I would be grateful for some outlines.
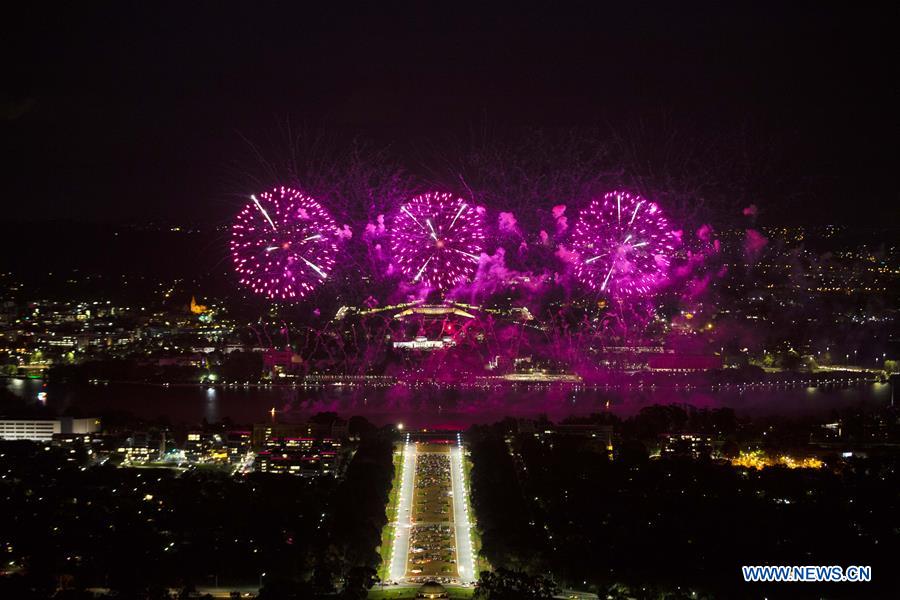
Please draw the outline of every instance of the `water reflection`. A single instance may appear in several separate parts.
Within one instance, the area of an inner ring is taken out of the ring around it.
[[[237,387],[178,385],[165,386],[123,384],[93,385],[43,384],[35,380],[8,379],[4,385],[10,392],[34,402],[38,392],[46,392],[47,404],[56,411],[94,416],[112,412],[127,413],[148,420],[167,419],[173,423],[216,422],[225,418],[244,424],[271,420],[273,408],[279,420],[302,420],[318,412],[331,411],[345,417],[360,415],[379,425],[401,421],[412,427],[444,427],[460,429],[475,423],[494,422],[505,417],[528,418],[544,414],[554,421],[570,416],[607,411],[626,417],[651,404],[689,404],[703,408],[730,407],[743,414],[826,415],[832,410],[858,405],[876,406],[890,403],[891,388],[889,384],[865,383],[848,387],[830,386],[809,387],[805,384],[721,389],[686,389],[664,388],[624,389],[528,385],[503,385],[481,388],[397,385],[382,387],[349,386],[293,387]]]
[[[212,423],[218,422],[219,420],[218,392],[216,388],[209,386],[206,391],[206,401],[204,411],[204,418],[207,422]]]

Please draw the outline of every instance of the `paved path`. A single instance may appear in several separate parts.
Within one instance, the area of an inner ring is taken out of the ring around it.
[[[461,443],[458,437],[458,443],[451,447],[451,475],[453,499],[453,505],[456,540],[458,573],[461,583],[470,583],[477,580],[471,536],[471,526],[468,511],[468,490],[465,484],[465,479],[463,462],[464,458]]]
[[[395,524],[395,536],[393,544],[389,577],[392,581],[400,581],[405,576],[408,556],[411,526],[411,516],[413,505],[413,498],[416,458],[416,444],[407,440],[404,445],[402,467],[401,483],[398,501],[397,520]]]

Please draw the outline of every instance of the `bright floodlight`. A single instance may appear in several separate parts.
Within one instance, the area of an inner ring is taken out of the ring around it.
[[[616,297],[649,294],[665,282],[671,261],[671,254],[679,240],[658,205],[639,196],[615,190],[594,201],[581,213],[572,233],[571,248],[576,254],[575,274],[580,281],[592,289]]]
[[[444,290],[449,289],[473,276],[483,250],[484,236],[483,220],[478,211],[468,203],[447,193],[428,193],[416,197],[402,206],[393,218],[390,242],[394,262],[402,273],[410,282]]]
[[[231,250],[235,269],[240,277],[240,283],[257,293],[276,300],[299,300],[328,278],[334,267],[337,253],[337,226],[327,211],[313,199],[291,188],[282,187],[252,197],[237,216],[232,227]]]

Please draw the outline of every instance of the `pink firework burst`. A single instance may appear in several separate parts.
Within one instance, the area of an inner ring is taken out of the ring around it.
[[[254,292],[276,300],[300,300],[327,278],[334,268],[337,251],[338,228],[330,215],[318,202],[294,189],[282,187],[252,197],[237,216],[233,225],[230,245],[235,269],[240,277],[240,283],[249,287]]]
[[[620,191],[613,191],[593,201],[580,215],[571,236],[571,249],[576,254],[575,273],[578,279],[592,289],[620,298],[629,296],[650,294],[666,281],[672,253],[679,240],[658,205],[639,196]]]
[[[474,207],[448,193],[428,193],[416,197],[400,207],[393,219],[390,239],[393,261],[406,278],[413,283],[444,290],[450,289],[460,282],[472,278],[483,250],[484,232],[482,217]]]

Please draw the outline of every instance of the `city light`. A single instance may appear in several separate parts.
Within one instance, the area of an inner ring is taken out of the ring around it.
[[[821,469],[824,465],[823,461],[815,457],[811,457],[797,458],[786,455],[770,456],[760,450],[742,451],[738,456],[731,460],[731,465],[739,467],[756,469],[758,470],[769,467],[780,465],[784,466],[790,469]]]
[[[416,444],[409,439],[409,435],[407,433],[403,447],[401,483],[398,496],[397,519],[395,526],[395,537],[393,541],[390,562],[389,576],[392,581],[399,582],[405,578],[407,567],[407,559],[409,552],[410,531],[412,526],[412,515],[416,458]]]
[[[475,557],[472,540],[472,525],[470,521],[468,509],[469,501],[469,492],[466,482],[464,467],[465,456],[461,438],[457,433],[456,444],[451,445],[451,473],[454,523],[457,555],[458,574],[461,582],[465,584],[474,583],[477,576],[475,565]]]

